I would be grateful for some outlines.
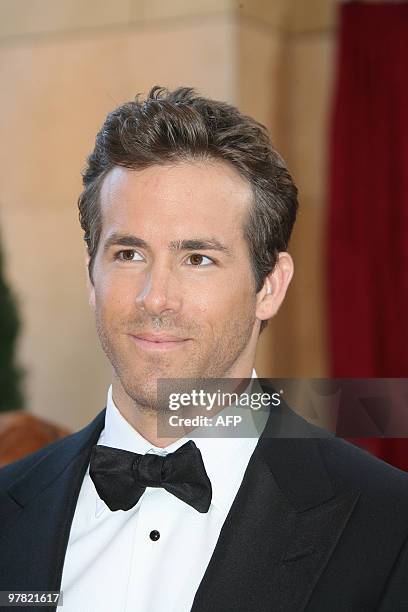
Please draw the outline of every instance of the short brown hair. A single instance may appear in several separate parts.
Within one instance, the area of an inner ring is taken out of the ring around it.
[[[80,222],[90,257],[89,275],[92,282],[92,270],[101,232],[101,217],[99,205],[99,193],[104,178],[113,167],[120,166],[131,169],[141,169],[156,165],[192,160],[219,160],[230,164],[250,183],[254,198],[244,229],[244,234],[250,253],[256,293],[262,288],[265,277],[273,270],[279,252],[287,249],[297,210],[297,189],[282,158],[272,146],[267,129],[252,118],[242,114],[238,109],[226,103],[202,97],[189,87],[180,87],[172,91],[155,85],[143,102],[138,95],[134,101],[123,104],[109,114],[97,136],[94,149],[89,156],[83,175],[84,189],[78,200]],[[267,324],[264,320],[260,330]]]

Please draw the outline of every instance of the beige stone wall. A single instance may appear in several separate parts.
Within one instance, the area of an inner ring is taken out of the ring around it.
[[[295,274],[283,308],[270,323],[258,349],[257,366],[258,373],[263,376],[290,377],[323,377],[327,375],[327,359],[324,292],[324,246],[325,196],[327,169],[327,132],[334,67],[336,4],[330,0],[293,0],[286,2],[254,1],[247,4],[241,19],[240,38],[240,100],[242,108],[267,125],[279,151],[283,154],[299,188],[300,210],[289,250],[295,259]]]
[[[324,323],[320,259],[325,167],[325,128],[331,81],[334,29],[333,9],[330,0],[309,0],[311,11],[305,11],[303,2],[293,0],[238,2],[231,1],[97,0],[0,0],[0,80],[2,87],[0,122],[0,226],[7,259],[7,274],[18,297],[24,325],[19,348],[19,360],[26,369],[26,393],[28,409],[74,429],[84,425],[104,404],[110,372],[98,344],[86,296],[82,237],[77,217],[76,201],[81,188],[80,171],[105,114],[118,104],[157,83],[172,87],[183,83],[197,87],[203,94],[233,102],[271,127],[275,142],[284,154],[300,186],[302,209],[292,247],[298,269],[287,303],[262,340],[257,363],[260,374],[267,376],[317,376],[325,374]]]

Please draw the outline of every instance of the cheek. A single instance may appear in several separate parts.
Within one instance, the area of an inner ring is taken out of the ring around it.
[[[251,319],[255,317],[256,297],[255,293],[249,290],[243,291],[239,283],[229,282],[208,291],[197,292],[193,293],[185,303],[186,309],[185,314],[197,320],[198,324],[206,322],[211,325],[214,329],[219,328],[220,329],[228,325],[231,319]]]
[[[124,314],[134,308],[135,298],[135,289],[132,284],[121,279],[110,277],[105,277],[102,282],[95,285],[95,297],[97,310],[107,317],[114,316],[120,313]]]

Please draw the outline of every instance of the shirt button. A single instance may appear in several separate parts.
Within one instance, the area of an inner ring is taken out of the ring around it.
[[[159,531],[155,530],[153,530],[150,532],[150,536],[151,540],[156,541],[160,538],[160,534]]]

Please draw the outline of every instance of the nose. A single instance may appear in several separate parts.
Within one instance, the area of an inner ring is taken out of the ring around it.
[[[182,303],[181,290],[177,279],[169,266],[164,263],[154,262],[144,276],[142,287],[137,296],[136,303],[149,314],[153,316],[157,316],[165,314],[177,313],[180,309]]]

